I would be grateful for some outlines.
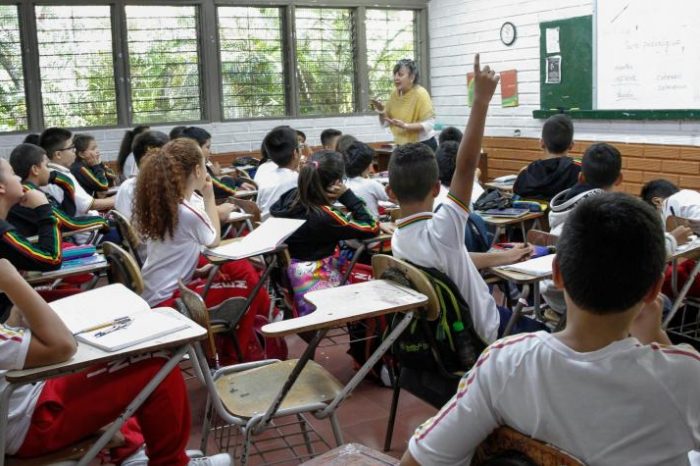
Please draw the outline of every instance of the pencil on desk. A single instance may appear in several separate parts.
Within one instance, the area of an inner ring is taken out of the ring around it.
[[[84,333],[102,329],[108,327],[125,323],[131,321],[131,318],[129,316],[125,316],[113,320],[108,322],[103,323],[81,330],[72,334],[75,336]]]

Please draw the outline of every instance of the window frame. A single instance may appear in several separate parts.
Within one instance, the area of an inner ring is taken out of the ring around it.
[[[276,120],[297,120],[370,115],[375,114],[369,108],[369,85],[367,69],[367,52],[365,16],[367,9],[412,10],[416,16],[414,36],[416,54],[422,77],[422,85],[430,91],[428,19],[428,0],[402,0],[400,5],[393,0],[249,0],[33,0],[17,0],[7,3],[18,8],[28,129],[0,133],[4,135],[39,132],[45,129],[38,53],[37,26],[35,12],[35,6],[61,6],[106,5],[110,6],[117,115],[117,125],[71,128],[91,131],[105,129],[133,127],[126,12],[126,5],[163,6],[194,6],[197,17],[198,46],[200,55],[199,64],[199,76],[201,119],[194,121],[171,121],[150,123],[154,125],[173,125]],[[286,108],[285,115],[278,116],[230,119],[224,118],[222,65],[220,57],[220,39],[218,7],[279,7],[281,11],[281,40]],[[351,113],[329,114],[301,114],[297,95],[295,27],[295,11],[297,7],[306,8],[347,8],[351,10],[353,29],[353,54],[355,77],[353,81],[354,109]]]

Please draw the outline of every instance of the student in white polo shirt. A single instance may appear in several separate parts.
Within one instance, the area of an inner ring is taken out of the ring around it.
[[[398,227],[392,238],[392,255],[424,267],[432,267],[444,273],[455,283],[469,307],[476,332],[485,343],[492,343],[503,331],[511,314],[510,310],[497,307],[487,285],[479,273],[465,246],[465,231],[472,188],[480,154],[481,144],[488,105],[498,82],[498,76],[487,68],[478,71],[475,78],[475,98],[463,140],[457,157],[456,166],[447,198],[437,212],[433,213],[433,202],[440,189],[437,162],[431,149],[422,144],[406,144],[395,149],[389,164],[389,183],[390,195],[398,200],[403,217],[396,222]],[[540,329],[531,319],[519,319],[517,331]]]
[[[178,280],[181,279],[196,291],[202,291],[205,283],[203,279],[208,273],[208,263],[201,255],[202,247],[215,247],[220,241],[220,224],[212,180],[207,173],[203,152],[195,140],[180,138],[168,143],[141,161],[137,178],[133,214],[133,223],[137,231],[147,242],[147,258],[143,266],[142,273],[145,287],[143,297],[151,307],[172,307],[179,295]],[[248,260],[241,260],[225,263],[213,280],[213,284],[205,299],[207,306],[212,307],[231,297],[247,297],[260,278]],[[267,316],[270,309],[270,297],[262,288],[252,301],[250,309],[238,324],[236,334],[243,359],[247,361],[252,351],[257,350],[253,325],[257,314]],[[221,353],[223,363],[237,362],[238,356],[231,340],[225,339],[227,345]],[[203,194],[204,211],[199,209],[191,200],[196,189]]]
[[[346,186],[354,192],[359,198],[365,202],[367,208],[375,218],[379,218],[379,201],[387,201],[389,200],[383,185],[377,181],[369,178],[372,163],[374,156],[374,150],[366,144],[359,141],[355,141],[347,148],[343,154],[345,162],[346,182]]]
[[[402,466],[429,465],[468,465],[477,446],[498,426],[507,425],[529,436],[563,449],[590,466],[624,465],[647,466],[680,466],[689,464],[688,452],[700,449],[700,355],[691,348],[672,346],[660,327],[662,307],[658,298],[666,256],[662,229],[657,214],[640,200],[621,193],[601,193],[582,202],[569,216],[559,241],[553,276],[556,285],[564,289],[567,303],[567,321],[565,330],[554,334],[539,332],[505,338],[487,348],[471,371],[463,377],[457,393],[438,414],[417,429],[401,462]],[[636,339],[629,334],[646,335]]]
[[[273,129],[266,135],[263,142],[266,154],[277,167],[271,168],[266,168],[263,173],[256,174],[255,181],[258,186],[257,203],[261,211],[261,216],[264,221],[270,215],[269,211],[271,206],[280,199],[283,194],[292,189],[297,187],[299,161],[301,157],[296,131],[288,126],[281,126]]]

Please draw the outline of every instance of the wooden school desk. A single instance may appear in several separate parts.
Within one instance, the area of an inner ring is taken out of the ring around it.
[[[262,429],[267,425],[282,403],[314,352],[319,343],[331,329],[364,319],[377,317],[398,312],[406,312],[403,317],[347,384],[323,410],[315,415],[319,420],[330,416],[338,406],[355,388],[411,322],[415,310],[428,305],[428,297],[412,289],[401,286],[390,280],[379,279],[360,283],[310,292],[303,297],[317,308],[313,313],[300,317],[268,324],[262,328],[263,334],[270,337],[280,337],[312,331],[316,332],[284,384],[258,424]],[[336,439],[343,443],[339,425],[334,424],[333,428]]]
[[[80,275],[90,273],[98,274],[110,268],[109,262],[100,254],[105,261],[85,265],[45,272],[26,272],[24,275],[26,280],[30,285],[35,286],[51,282],[56,282],[72,276]],[[90,289],[96,285],[97,280],[93,280],[92,285],[87,287]]]
[[[78,372],[97,365],[160,350],[171,350],[171,356],[163,366],[127,407],[121,416],[115,420],[79,462],[78,466],[87,465],[118,431],[126,420],[130,418],[167,375],[180,361],[190,348],[191,343],[206,337],[206,330],[172,309],[170,314],[187,323],[189,327],[175,333],[117,351],[107,352],[84,343],[79,343],[77,353],[68,361],[61,363],[27,370],[9,371],[4,375],[8,384],[0,396],[0,466],[5,465],[5,438],[9,409],[9,401],[12,394],[19,386],[37,382]],[[168,311],[162,309],[153,311],[164,313]],[[94,312],[99,314],[100,308],[96,307]]]
[[[520,225],[523,239],[527,238],[527,232],[525,224],[530,220],[534,221],[533,229],[536,225],[539,229],[540,219],[544,217],[544,212],[531,212],[517,218],[503,217],[484,215],[480,212],[475,212],[480,215],[485,223],[496,226],[496,231],[493,237],[497,240],[507,226]]]
[[[662,328],[666,329],[673,318],[682,305],[688,292],[693,284],[700,270],[700,239],[696,239],[685,247],[681,246],[680,250],[676,251],[670,258],[672,265],[672,291],[676,293],[671,311],[667,315],[663,322]],[[696,260],[697,262],[692,270],[680,292],[677,292],[678,287],[677,280],[677,271],[678,263],[680,259]]]
[[[506,270],[498,267],[488,268],[488,272],[502,279],[522,286],[522,290],[518,298],[516,306],[513,310],[511,317],[504,331],[503,337],[509,335],[517,319],[521,317],[524,308],[527,304],[527,299],[530,293],[530,289],[532,286],[534,303],[533,310],[538,318],[542,319],[543,317],[539,284],[542,280],[551,278],[551,272],[547,275],[531,275],[524,273],[510,270]]]

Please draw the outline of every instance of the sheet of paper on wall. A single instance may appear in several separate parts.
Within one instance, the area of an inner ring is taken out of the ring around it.
[[[517,70],[505,70],[500,73],[500,80],[502,103],[502,108],[515,107],[519,106],[519,99],[517,81]]]
[[[560,34],[559,34],[560,30],[559,26],[554,28],[546,28],[546,54],[556,54],[560,53],[560,40],[559,42]]]
[[[559,54],[554,56],[550,56],[546,58],[546,84],[561,84],[561,74],[562,58]]]

